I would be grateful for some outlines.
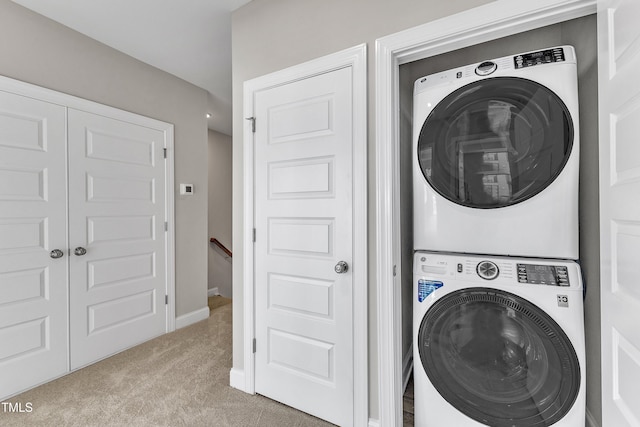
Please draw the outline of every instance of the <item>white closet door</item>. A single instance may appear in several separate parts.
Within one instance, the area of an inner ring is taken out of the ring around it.
[[[164,132],[86,112],[69,109],[68,118],[70,172],[69,176],[70,304],[71,369],[75,369],[162,334],[166,331],[166,312],[165,297],[166,289],[165,188]]]
[[[61,375],[68,371],[67,302],[68,258],[67,254],[66,201],[65,108],[60,106],[0,91],[0,400],[23,390]],[[52,258],[50,254],[53,249],[62,250],[60,258]]]
[[[640,308],[640,203],[640,148],[638,137],[640,130],[640,86],[638,82],[638,70],[640,66],[640,2],[636,0],[598,0],[599,121],[600,143],[600,240],[601,281],[602,427],[640,426],[640,330],[638,323]]]
[[[342,261],[353,264],[353,103],[352,68],[348,67],[261,91],[255,97],[256,130],[255,143],[255,213],[256,233],[255,256],[256,327],[255,386],[256,392],[341,426],[353,425],[353,270],[357,265],[339,275],[334,268]]]

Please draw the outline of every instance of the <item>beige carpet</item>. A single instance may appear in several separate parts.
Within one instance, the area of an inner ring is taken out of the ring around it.
[[[210,310],[214,310],[225,305],[230,304],[231,304],[232,300],[230,298],[226,298],[218,295],[219,296],[214,296],[208,297],[208,305],[210,309]]]
[[[249,395],[229,387],[229,373],[232,363],[231,342],[232,338],[231,319],[232,304],[228,303],[212,311],[209,319],[155,339],[8,400],[13,403],[20,403],[24,409],[30,402],[33,412],[7,413],[0,408],[0,426],[186,426],[239,426],[282,427],[331,426],[328,423],[258,395]]]

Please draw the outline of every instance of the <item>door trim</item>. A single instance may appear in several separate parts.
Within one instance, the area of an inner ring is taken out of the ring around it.
[[[244,82],[243,91],[243,119],[254,117],[254,100],[256,92],[343,68],[352,67],[353,74],[353,216],[358,220],[353,222],[353,267],[354,371],[354,425],[366,425],[368,421],[368,342],[367,241],[367,76],[366,45],[363,44],[298,65]],[[231,382],[233,386],[251,394],[255,394],[255,359],[253,351],[253,339],[255,335],[255,314],[253,230],[254,226],[254,135],[251,121],[246,119],[243,130],[244,152],[243,158],[244,178],[243,198],[244,206],[243,227],[244,231],[243,272],[243,350],[244,372],[240,372],[237,368],[231,370]]]
[[[511,0],[498,0],[493,2],[376,40],[375,87],[376,98],[375,102],[376,198],[376,265],[378,332],[378,393],[380,425],[402,425],[402,397],[403,393],[402,368],[401,273],[400,250],[399,153],[399,65],[522,32],[596,13],[596,0],[541,0],[537,2],[515,2]]]
[[[168,231],[166,235],[166,277],[165,291],[168,298],[165,326],[165,333],[174,331],[176,322],[175,315],[175,237],[174,164],[174,125],[151,118],[119,109],[95,102],[3,76],[0,76],[0,90],[60,105],[66,108],[71,108],[88,112],[158,130],[164,133],[167,152],[165,167],[165,186],[166,195],[165,216],[168,223]]]

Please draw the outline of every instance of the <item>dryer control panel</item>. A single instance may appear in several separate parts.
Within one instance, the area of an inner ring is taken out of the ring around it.
[[[518,69],[538,65],[559,62],[564,62],[565,60],[564,50],[560,47],[550,49],[518,55],[514,57],[514,64],[516,69]]]
[[[518,282],[522,283],[548,285],[561,286],[569,286],[569,280],[567,266],[540,265],[530,264],[524,264],[518,263],[517,266]]]

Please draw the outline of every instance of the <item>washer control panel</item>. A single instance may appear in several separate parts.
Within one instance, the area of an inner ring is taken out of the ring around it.
[[[541,265],[517,263],[518,282],[522,283],[548,285],[561,286],[570,286],[567,267],[565,266]]]

